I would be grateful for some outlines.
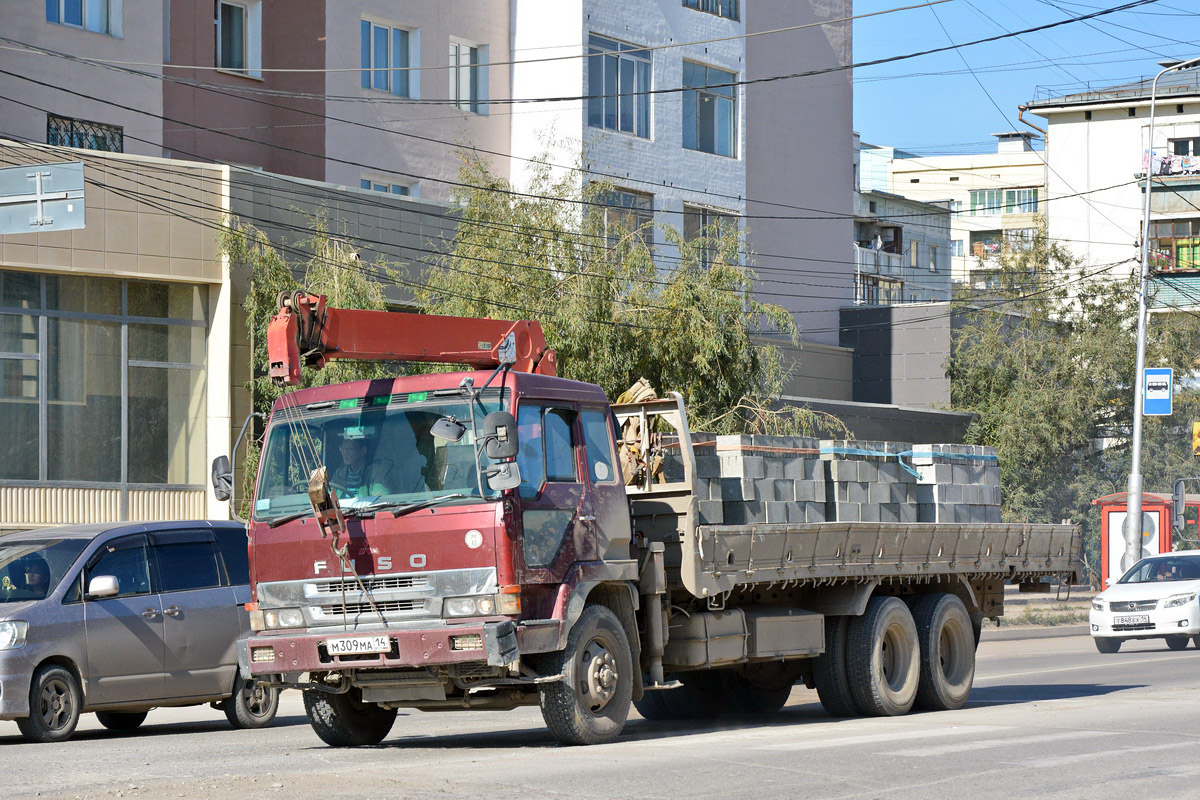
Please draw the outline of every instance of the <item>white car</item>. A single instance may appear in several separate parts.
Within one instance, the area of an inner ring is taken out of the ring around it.
[[[1200,649],[1200,550],[1173,552],[1145,558],[1138,562],[1117,581],[1093,599],[1089,616],[1091,632],[1098,650],[1103,653],[1116,653],[1125,640],[1164,638],[1169,648],[1179,650],[1186,648],[1190,637]]]

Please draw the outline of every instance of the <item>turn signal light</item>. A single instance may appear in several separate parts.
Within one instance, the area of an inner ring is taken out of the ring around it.
[[[521,586],[502,586],[496,596],[497,604],[497,613],[501,615],[510,616],[516,616],[520,614],[521,606]]]

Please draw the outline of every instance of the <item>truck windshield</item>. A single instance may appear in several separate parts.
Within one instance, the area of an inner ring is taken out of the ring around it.
[[[475,440],[470,403],[474,403],[476,425],[490,412],[501,409],[499,395],[473,400],[457,397],[425,402],[397,402],[347,409],[340,407],[355,401],[342,401],[333,409],[321,404],[276,413],[270,429],[259,474],[254,516],[260,521],[295,514],[309,508],[308,481],[312,470],[323,464],[344,510],[389,503],[416,503],[451,494],[490,499],[500,496],[484,483],[482,496],[475,463]],[[438,419],[448,416],[458,419],[468,430],[457,443],[432,437],[430,429]],[[489,465],[486,456],[481,456],[482,467]]]
[[[71,538],[23,540],[5,536],[0,542],[0,603],[19,602],[44,598],[58,584],[89,540],[85,538]]]

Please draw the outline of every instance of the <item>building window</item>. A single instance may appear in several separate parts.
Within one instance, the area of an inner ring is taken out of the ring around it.
[[[653,195],[622,189],[616,189],[598,194],[597,201],[604,206],[604,220],[605,232],[611,246],[616,246],[629,233],[634,232],[648,248],[653,246]]]
[[[919,242],[915,241],[911,241],[909,249],[909,266],[915,269],[919,266]]]
[[[1010,229],[1004,231],[1004,243],[1005,249],[1009,252],[1023,252],[1031,249],[1036,238],[1038,230],[1035,226],[1030,228]]]
[[[735,21],[739,20],[739,0],[681,0],[684,7],[720,16]]]
[[[255,77],[261,77],[261,0],[249,0],[237,3],[221,0],[217,4],[216,33],[216,66],[221,69],[238,72]]]
[[[735,87],[731,85],[737,78],[734,73],[686,61],[683,64],[683,146],[688,149],[732,157],[736,155],[737,109]]]
[[[929,272],[936,272],[938,268],[939,247],[935,245],[929,245],[928,249],[929,251]]]
[[[1022,213],[1036,213],[1038,209],[1038,190],[1034,188],[1005,190],[1004,214]]]
[[[963,257],[965,250],[963,240],[951,240],[951,257]]]
[[[588,67],[588,126],[631,133],[642,138],[650,138],[650,109],[651,65],[649,52],[631,45],[596,36],[590,36]]]
[[[970,212],[971,216],[999,214],[1002,204],[1002,190],[970,190]]]
[[[1200,270],[1200,219],[1178,219],[1176,220],[1159,220],[1151,223],[1149,246],[1152,268],[1158,271],[1167,272]]]
[[[122,36],[122,0],[46,0],[46,18],[48,22],[70,26],[117,37]]]
[[[6,421],[0,428],[0,481],[54,481],[135,489],[146,485],[203,488],[206,469],[206,364],[207,293],[202,287],[75,276],[0,271],[0,418]]]
[[[685,240],[692,241],[706,236],[709,240],[719,240],[730,234],[735,234],[737,230],[737,217],[730,212],[697,206],[684,205],[684,220],[683,231]],[[701,263],[706,267],[711,264],[718,251],[714,245],[710,244],[701,249]]]
[[[478,114],[487,114],[486,101],[487,92],[485,67],[480,66],[486,62],[487,47],[452,41],[449,45],[449,84],[450,98],[459,109]]]
[[[415,196],[415,191],[416,185],[409,185],[391,182],[385,180],[369,178],[361,178],[360,183],[361,189],[402,196]]]
[[[47,115],[47,143],[51,145],[72,147],[110,152],[123,152],[123,129],[117,126],[53,115]]]
[[[385,91],[403,97],[410,97],[410,69],[413,63],[409,30],[389,27],[366,20],[361,20],[361,87]]]

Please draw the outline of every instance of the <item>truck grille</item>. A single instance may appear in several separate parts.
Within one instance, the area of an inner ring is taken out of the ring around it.
[[[321,610],[324,615],[355,615],[374,614],[376,610],[383,613],[392,612],[400,612],[423,611],[425,607],[425,601],[420,599],[412,599],[408,600],[396,600],[378,601],[373,604],[365,602],[322,606]]]
[[[362,577],[362,587],[356,579],[343,579],[313,584],[313,588],[316,593],[326,594],[357,593],[365,586],[368,592],[392,589],[425,589],[428,585],[428,581],[425,575],[406,575],[371,578]]]
[[[1149,600],[1145,601],[1129,601],[1111,602],[1110,607],[1111,611],[1116,612],[1125,612],[1154,610],[1157,606],[1157,600]]]

